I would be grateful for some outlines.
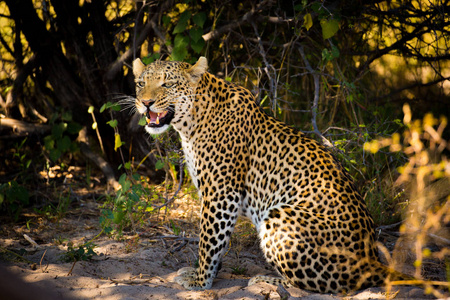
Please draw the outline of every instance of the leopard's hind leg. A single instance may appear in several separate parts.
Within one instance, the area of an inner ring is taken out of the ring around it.
[[[349,248],[352,243],[351,238],[351,232],[342,230],[338,225],[324,216],[313,212],[303,207],[299,207],[283,204],[269,210],[262,220],[258,230],[262,249],[268,262],[278,271],[282,278],[271,278],[267,276],[258,276],[251,279],[250,284],[262,281],[286,286],[290,284],[299,288],[322,293],[349,291],[353,280],[357,280],[358,270],[351,269],[351,264],[356,261],[344,256],[346,249],[336,247],[336,243],[341,242],[343,246],[348,240]]]

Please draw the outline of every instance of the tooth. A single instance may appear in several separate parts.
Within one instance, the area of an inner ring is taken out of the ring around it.
[[[156,125],[159,125],[159,117],[160,113],[158,113],[157,116],[156,121]]]

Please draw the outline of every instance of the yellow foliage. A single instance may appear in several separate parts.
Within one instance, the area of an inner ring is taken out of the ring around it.
[[[408,162],[398,169],[400,175],[396,182],[406,187],[409,191],[409,199],[404,222],[400,228],[401,236],[398,242],[393,257],[396,265],[402,262],[405,250],[414,254],[415,258],[411,263],[415,268],[414,278],[421,280],[425,259],[444,259],[446,253],[450,252],[448,245],[444,242],[441,249],[434,252],[427,247],[427,242],[433,238],[433,243],[438,244],[448,240],[449,236],[442,224],[450,223],[450,161],[441,153],[446,149],[450,149],[449,143],[441,137],[447,123],[447,117],[436,118],[430,113],[425,114],[422,120],[413,120],[410,106],[406,104],[403,107],[404,116],[403,121],[406,129],[402,135],[396,133],[387,138],[381,138],[369,142],[364,145],[365,150],[374,153],[385,147],[389,147],[390,151],[400,151],[406,154],[408,158]],[[440,293],[429,285],[431,292],[439,297]]]

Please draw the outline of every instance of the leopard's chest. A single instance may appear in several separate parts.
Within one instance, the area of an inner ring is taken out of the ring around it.
[[[182,146],[185,157],[185,160],[188,171],[191,177],[191,179],[195,187],[198,189],[198,175],[196,165],[196,156],[192,142],[189,141],[183,138],[182,139]]]

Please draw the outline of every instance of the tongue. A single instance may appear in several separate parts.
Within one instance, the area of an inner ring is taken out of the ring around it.
[[[146,121],[149,123],[155,123],[156,125],[157,121],[159,123],[158,113],[153,113],[153,112],[149,110],[147,116],[148,120]]]
[[[159,113],[155,113],[149,110],[148,109],[147,118],[147,123],[151,123],[154,124],[159,125],[160,121],[160,119],[164,117],[167,113],[168,112]]]

